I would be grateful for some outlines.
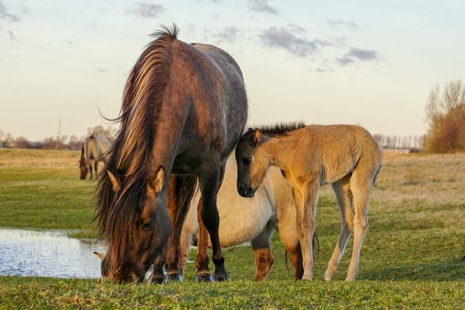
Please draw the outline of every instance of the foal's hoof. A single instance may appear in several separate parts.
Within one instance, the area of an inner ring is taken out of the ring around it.
[[[195,278],[195,280],[197,283],[202,282],[215,282],[215,281],[211,275],[212,274],[197,274]]]
[[[183,280],[182,275],[180,274],[169,274],[167,275],[166,276],[166,282],[182,282]]]

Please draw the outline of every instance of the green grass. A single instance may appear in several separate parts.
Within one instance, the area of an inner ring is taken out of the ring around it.
[[[92,221],[93,215],[93,192],[95,183],[88,180],[84,181],[80,180],[77,164],[79,152],[16,150],[0,150],[0,210],[0,226],[6,226],[22,228],[49,229],[61,229],[69,231],[72,236],[95,237]]]
[[[277,236],[273,237],[274,263],[266,283],[257,283],[253,281],[255,271],[253,253],[249,246],[225,249],[226,266],[231,277],[231,282],[207,284],[194,282],[195,264],[188,264],[183,283],[170,283],[164,286],[130,285],[118,285],[91,279],[84,280],[0,276],[0,309],[21,308],[167,308],[171,309],[202,308],[237,309],[263,308],[267,309],[388,308],[439,308],[454,309],[462,307],[465,299],[465,188],[463,179],[465,159],[463,155],[387,157],[375,188],[369,210],[369,230],[362,250],[359,276],[354,284],[344,282],[351,254],[351,239],[333,281],[327,282],[320,280],[335,245],[340,227],[339,214],[334,197],[328,188],[321,190],[317,213],[317,233],[320,245],[315,254],[315,280],[311,282],[292,281],[292,271],[287,268],[284,250]],[[0,151],[0,226],[43,229],[64,229],[86,237],[95,235],[93,227],[93,189],[96,183],[78,180],[77,152],[40,153],[46,151]],[[58,158],[56,166],[49,162],[49,157]],[[445,173],[444,169],[449,166],[454,168]]]
[[[171,283],[163,286],[129,285],[117,285],[90,280],[33,278],[15,278],[3,277],[4,283],[0,285],[0,308],[15,308],[19,309],[30,308],[49,308],[128,309],[191,309],[195,308],[210,309],[255,309],[259,308],[270,309],[347,309],[362,308],[366,309],[421,308],[459,309],[463,307],[465,286],[463,281],[446,282],[412,281],[391,282],[387,281],[360,281],[353,283],[346,283],[341,281],[325,282],[297,282],[290,280],[271,280],[264,283],[256,283],[250,280],[234,281],[226,283],[195,283],[191,282]]]

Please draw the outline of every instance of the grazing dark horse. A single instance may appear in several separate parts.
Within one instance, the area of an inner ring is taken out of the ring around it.
[[[110,149],[106,172],[99,175],[97,193],[96,218],[101,236],[106,238],[108,248],[102,262],[102,276],[118,282],[140,282],[151,265],[155,266],[149,281],[159,283],[172,279],[182,280],[178,264],[179,252],[179,242],[182,225],[198,180],[202,198],[202,219],[210,235],[213,251],[212,259],[215,265],[214,276],[216,280],[228,279],[218,233],[219,219],[216,202],[216,195],[222,181],[226,162],[243,132],[247,117],[247,100],[242,73],[238,65],[230,55],[215,46],[200,44],[187,44],[177,39],[178,30],[175,24],[172,29],[165,28],[154,34],[155,40],[151,42],[135,64],[126,83],[120,117],[121,126]],[[208,259],[200,264],[197,273],[209,279]],[[163,270],[166,245],[166,280]]]
[[[105,154],[109,148],[111,143],[109,138],[102,136],[93,135],[93,134],[86,138],[82,146],[81,151],[81,157],[79,161],[80,177],[81,181],[82,180],[86,179],[88,173],[90,172],[90,179],[93,180],[93,174],[92,170],[94,169],[95,175],[97,175],[98,167],[98,162],[101,161],[105,163],[106,159]]]
[[[313,125],[296,124],[251,129],[243,135],[236,149],[236,157],[238,170],[237,189],[242,197],[252,197],[262,181],[269,166],[274,165],[282,170],[286,179],[291,184],[296,202],[296,227],[302,251],[304,273],[302,279],[313,280],[313,239],[315,228],[316,208],[319,186],[327,183],[331,184],[336,195],[341,217],[341,229],[339,239],[324,275],[325,280],[331,279],[341,259],[350,235],[354,233],[354,246],[346,280],[354,281],[358,272],[359,258],[363,241],[368,228],[368,217],[367,210],[371,191],[381,164],[381,152],[375,140],[368,131],[359,126],[345,125]]]

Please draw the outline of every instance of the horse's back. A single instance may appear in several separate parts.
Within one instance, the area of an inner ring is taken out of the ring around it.
[[[111,143],[110,139],[108,137],[104,136],[91,135],[91,136],[86,139],[85,143],[87,152],[87,156],[91,159],[99,160],[103,160],[103,156],[107,154],[106,153],[110,147]]]
[[[247,119],[247,99],[243,77],[239,65],[230,55],[221,49],[211,45],[196,43],[190,44],[180,41],[175,42],[173,56],[173,64],[179,79],[172,79],[172,90],[182,89],[185,94],[177,94],[178,97],[184,96],[186,104],[193,105],[191,115],[187,117],[188,123],[198,123],[203,125],[199,127],[200,140],[205,141],[205,137],[211,137],[212,143],[220,151],[223,160],[228,156],[237,143],[241,135]],[[188,138],[193,141],[192,135]],[[180,97],[179,102],[184,100]],[[186,80],[190,81],[186,85]]]

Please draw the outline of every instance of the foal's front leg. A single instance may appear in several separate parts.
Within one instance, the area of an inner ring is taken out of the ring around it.
[[[299,189],[294,190],[294,195],[296,199],[296,221],[297,231],[301,248],[303,260],[303,266],[304,272],[302,278],[304,280],[313,280],[313,274],[314,261],[313,254],[313,237],[315,232],[316,222],[316,207],[318,195],[319,183],[318,178],[313,178],[307,182],[303,183]]]

